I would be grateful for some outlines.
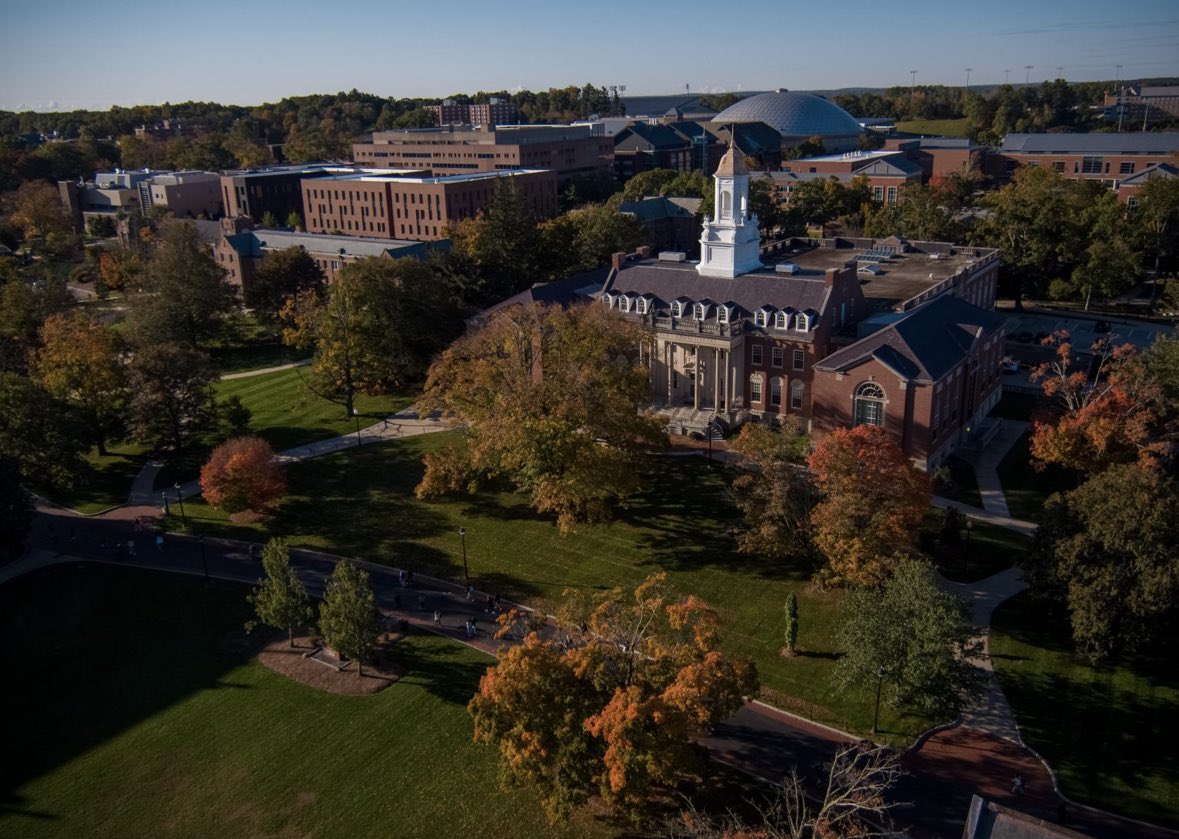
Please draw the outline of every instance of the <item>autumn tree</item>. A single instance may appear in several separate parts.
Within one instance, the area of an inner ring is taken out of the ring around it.
[[[452,226],[448,231],[457,254],[471,262],[481,280],[479,298],[485,304],[496,302],[527,288],[533,283],[539,270],[540,238],[536,219],[526,204],[524,196],[512,177],[497,178],[492,199],[486,210],[473,219],[464,220]]]
[[[300,246],[267,252],[264,256],[261,263],[243,290],[244,302],[264,319],[275,319],[289,297],[305,292],[321,295],[326,287],[326,278],[322,270],[311,256]]]
[[[1025,575],[1036,594],[1067,605],[1076,648],[1095,662],[1116,653],[1140,650],[1165,641],[1179,612],[1179,492],[1174,479],[1155,466],[1126,463],[1109,467],[1072,491],[1052,496],[1046,504],[1033,550],[1025,562]]]
[[[501,652],[497,663],[488,669],[468,707],[475,724],[475,740],[499,747],[505,777],[513,783],[537,787],[552,819],[561,819],[595,792],[621,811],[637,817],[655,788],[666,787],[700,769],[695,739],[736,711],[759,684],[752,661],[733,661],[719,650],[719,619],[714,611],[695,597],[679,598],[668,588],[665,574],[656,574],[630,593],[619,589],[596,596],[566,597],[557,632],[547,638],[535,632]]]
[[[258,620],[267,626],[287,630],[289,645],[294,648],[293,631],[295,627],[309,625],[313,614],[305,588],[296,571],[289,566],[289,546],[284,538],[271,538],[262,550],[262,562],[265,578],[259,580],[249,599],[255,609]]]
[[[40,343],[40,329],[46,318],[53,314],[65,311],[73,306],[75,301],[61,278],[46,274],[30,282],[19,276],[0,286],[0,369],[21,373],[26,373],[32,356]]]
[[[0,456],[15,464],[24,480],[53,487],[73,486],[83,469],[82,453],[84,446],[76,430],[76,420],[69,406],[55,399],[46,391],[28,378],[12,373],[0,372]]]
[[[589,270],[609,262],[610,256],[617,252],[631,253],[645,238],[644,228],[635,216],[621,213],[609,203],[583,206],[541,223],[539,229],[541,248],[548,277],[559,278],[581,271]]]
[[[832,677],[841,688],[869,691],[881,684],[883,700],[896,709],[913,709],[929,716],[953,717],[965,703],[982,692],[983,673],[969,660],[980,653],[966,603],[938,587],[932,568],[925,562],[910,560],[902,562],[882,588],[864,588],[851,591],[843,609],[844,621],[837,634],[840,647],[847,652],[837,663]]]
[[[759,424],[746,424],[729,443],[730,450],[741,454],[741,471],[731,484],[731,493],[745,523],[738,533],[738,550],[777,559],[804,557],[812,554],[810,516],[818,499],[812,478],[802,464],[811,441],[796,423],[789,423],[778,430]]]
[[[309,385],[315,394],[342,405],[347,415],[351,415],[357,393],[383,393],[422,378],[432,358],[462,327],[454,307],[439,291],[430,268],[418,260],[374,258],[350,263],[328,290],[326,297],[308,289],[289,299],[282,313],[284,343],[314,352]]]
[[[48,317],[41,329],[41,347],[34,355],[32,374],[34,379],[56,398],[74,407],[84,422],[86,431],[97,446],[100,455],[107,455],[106,441],[120,430],[130,394],[118,336],[106,326],[94,322],[76,310]]]
[[[861,425],[851,429],[836,429],[825,437],[807,461],[822,498],[810,515],[814,543],[827,559],[829,575],[833,581],[862,585],[878,585],[886,579],[900,558],[911,552],[931,499],[929,476],[914,467],[883,428],[873,425]]]
[[[1177,406],[1167,396],[1164,380],[1132,344],[1116,345],[1102,337],[1089,349],[1093,359],[1090,369],[1078,367],[1070,334],[1062,330],[1045,341],[1056,350],[1053,358],[1032,371],[1032,380],[1040,382],[1053,407],[1051,417],[1034,422],[1030,448],[1035,462],[1056,464],[1088,475],[1114,464],[1168,453],[1170,443],[1179,431],[1175,423]],[[1161,355],[1171,349],[1163,342],[1155,352]]]
[[[905,772],[896,752],[886,747],[865,747],[858,744],[839,746],[821,786],[816,787],[794,768],[782,783],[776,786],[765,802],[748,802],[756,815],[752,817],[731,812],[719,819],[710,818],[692,807],[669,826],[667,839],[816,839],[820,837],[838,837],[842,839],[872,839],[889,834],[880,832],[879,825],[888,823],[891,811],[901,805],[891,793]]]
[[[368,573],[347,560],[341,560],[336,566],[327,582],[323,600],[319,610],[319,629],[326,643],[343,657],[356,661],[358,678],[363,675],[363,662],[371,656],[378,631],[378,615]]]
[[[143,270],[143,266],[138,254],[132,250],[118,250],[113,252],[103,251],[99,258],[98,278],[102,286],[109,291],[121,291],[137,288]]]
[[[221,315],[229,309],[232,301],[224,272],[201,241],[195,227],[185,222],[170,220],[161,225],[156,237],[152,255],[143,274],[143,284],[147,293],[135,299],[128,321],[131,337],[137,346],[173,341],[184,341],[194,346],[219,331]]]
[[[269,443],[258,437],[238,437],[225,442],[214,449],[209,459],[201,469],[200,484],[205,500],[213,507],[235,516],[243,513],[262,514],[271,512],[279,499],[286,493],[286,483],[284,471]]]
[[[54,187],[41,181],[28,181],[20,186],[15,195],[10,218],[23,232],[26,238],[40,240],[42,247],[53,252],[63,253],[75,250],[78,244],[78,236],[74,233],[72,222],[63,207],[60,195]]]
[[[635,358],[639,344],[646,339],[641,327],[600,306],[539,306],[513,307],[496,312],[486,323],[457,340],[431,367],[419,409],[425,414],[438,409],[462,434],[463,442],[426,455],[426,473],[416,491],[419,498],[472,488],[485,478],[504,477],[529,496],[536,511],[555,514],[563,532],[579,522],[607,521],[616,503],[639,489],[639,453],[666,440],[661,423],[646,412],[649,401],[648,372]]]
[[[217,418],[214,385],[219,377],[207,354],[185,345],[166,343],[143,347],[136,352],[130,364],[131,395],[129,428],[137,440],[178,449],[193,435],[204,430]]]

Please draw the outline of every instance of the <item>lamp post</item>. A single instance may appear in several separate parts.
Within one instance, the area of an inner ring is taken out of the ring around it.
[[[878,733],[878,728],[879,710],[883,677],[885,672],[883,666],[879,666],[877,671],[878,681],[875,703],[874,719],[871,733],[874,735]]]
[[[467,560],[467,554],[465,544],[465,527],[459,527],[459,533],[462,545],[462,550],[464,570],[464,581],[469,581],[469,574]]]
[[[187,526],[187,522],[181,489],[181,485],[177,482],[174,485],[177,495],[181,511],[182,522],[186,528]]]
[[[969,93],[970,85],[970,75],[974,68],[967,67],[965,68],[966,78],[966,82],[965,86],[967,94]]]
[[[708,445],[708,467],[711,468],[712,464],[712,434],[714,418],[711,417],[706,427],[706,433]]]
[[[1034,68],[1034,65],[1024,65],[1025,73],[1025,88],[1030,84],[1030,70]]]
[[[355,421],[357,441],[358,441],[358,446],[362,445],[362,440],[360,432],[359,423],[359,414],[357,408],[352,408],[352,413]]]
[[[161,496],[163,503],[163,512],[165,516],[170,515],[170,507],[169,502],[166,491],[161,491]]]
[[[963,557],[963,576],[965,577],[967,572],[972,529],[973,529],[973,521],[968,518],[965,523],[966,533],[966,542]]]
[[[201,556],[204,576],[206,585],[210,584],[209,570],[208,570],[206,550],[205,539],[201,534],[198,538],[201,552]]]

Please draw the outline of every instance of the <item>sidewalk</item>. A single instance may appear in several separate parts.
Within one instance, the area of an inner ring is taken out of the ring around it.
[[[224,374],[219,378],[223,381],[234,380],[252,377],[308,365],[312,362],[312,359],[304,359],[298,361],[275,366],[244,371],[236,373]]]

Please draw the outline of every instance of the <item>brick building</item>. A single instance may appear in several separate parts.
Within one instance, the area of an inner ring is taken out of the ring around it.
[[[702,430],[713,422],[729,427],[751,422],[776,423],[795,415],[816,435],[843,425],[867,422],[883,425],[919,466],[936,467],[960,441],[971,435],[998,397],[998,368],[1003,339],[1003,320],[992,312],[999,261],[997,251],[891,239],[824,239],[816,246],[796,241],[775,255],[761,249],[756,220],[748,211],[748,175],[739,156],[729,150],[715,174],[716,219],[706,219],[700,239],[701,261],[687,261],[682,254],[615,256],[610,274],[592,297],[625,317],[644,321],[652,331],[639,353],[650,374],[652,404],[675,431]]]
[[[555,172],[559,189],[574,178],[610,174],[613,166],[613,139],[599,126],[448,126],[374,133],[369,141],[353,143],[354,159],[359,165],[380,168],[427,168],[437,175],[450,175],[530,169],[546,169]]]
[[[698,198],[652,196],[637,201],[621,203],[617,209],[620,213],[634,216],[643,226],[645,234],[645,242],[652,250],[682,252],[692,255],[699,255],[699,240],[702,228],[697,214],[703,200]]]
[[[933,137],[929,138],[886,138],[883,150],[901,152],[907,160],[917,163],[921,167],[924,181],[928,181],[932,178],[942,178],[971,169],[984,170],[988,149],[968,139]]]
[[[494,126],[502,124],[510,124],[518,121],[518,112],[514,104],[508,99],[497,97],[491,97],[487,103],[458,104],[452,99],[448,99],[439,104],[426,107],[436,115],[436,121],[439,126],[458,125]]]
[[[1179,167],[1168,163],[1163,163],[1150,166],[1120,181],[1117,187],[1117,193],[1120,202],[1127,205],[1128,210],[1132,212],[1136,205],[1138,192],[1146,183],[1155,178],[1171,179],[1179,178]]]
[[[922,183],[922,173],[920,165],[906,158],[903,152],[874,151],[856,152],[799,159],[784,162],[781,170],[768,172],[775,185],[779,206],[789,207],[791,194],[797,184],[811,180],[833,178],[846,185],[858,177],[864,179],[875,200],[883,203],[896,204],[901,199],[903,186]]]
[[[259,223],[267,212],[271,213],[282,223],[291,212],[297,212],[301,217],[305,217],[301,184],[305,179],[329,176],[344,170],[340,167],[324,164],[309,164],[305,165],[278,166],[227,173],[221,176],[222,201],[225,215],[230,218],[247,217]]]
[[[1120,181],[1153,165],[1174,162],[1174,156],[1179,150],[1179,132],[1135,132],[1129,133],[1068,134],[1064,133],[1040,134],[1008,134],[995,157],[999,166],[995,173],[1010,176],[1019,166],[1045,166],[1071,179],[1097,180],[1116,190]]]
[[[550,217],[557,212],[557,188],[554,173],[542,170],[514,170],[509,171],[433,177],[408,176],[392,173],[352,173],[306,179],[302,184],[302,204],[306,210],[304,220],[307,232],[427,241],[445,238],[447,227],[454,222],[473,217],[490,204],[499,178],[511,178],[533,216],[538,220]]]
[[[1107,121],[1131,127],[1179,118],[1179,86],[1129,86],[1113,94],[1107,93],[1104,98],[1104,117]]]

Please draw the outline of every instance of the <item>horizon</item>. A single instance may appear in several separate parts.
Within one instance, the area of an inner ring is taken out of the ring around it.
[[[0,35],[0,110],[54,112],[197,101],[251,107],[291,97],[360,90],[382,97],[440,99],[460,92],[539,90],[576,85],[626,85],[626,96],[693,95],[774,90],[827,91],[917,85],[965,86],[969,69],[970,87],[1034,84],[1061,77],[1071,83],[1179,76],[1179,20],[1172,5],[1161,0],[1128,0],[1114,12],[1096,0],[1029,8],[1012,0],[995,0],[981,22],[974,7],[957,8],[922,0],[897,13],[862,0],[852,0],[833,11],[808,15],[831,39],[791,37],[811,25],[765,0],[757,0],[741,10],[732,51],[741,60],[701,60],[702,53],[724,59],[725,39],[708,42],[703,33],[715,33],[717,13],[700,0],[677,7],[675,16],[610,0],[596,6],[592,16],[531,1],[493,6],[458,0],[451,5],[456,27],[438,30],[416,24],[397,26],[410,7],[361,0],[338,25],[323,25],[323,12],[305,0],[247,5],[210,0],[196,19],[186,7],[125,0],[98,8],[70,0],[52,7],[28,5],[12,10]],[[762,20],[779,21],[786,37],[762,36],[757,26]],[[45,61],[45,55],[67,56],[65,61]],[[749,50],[763,38],[766,48]]]

